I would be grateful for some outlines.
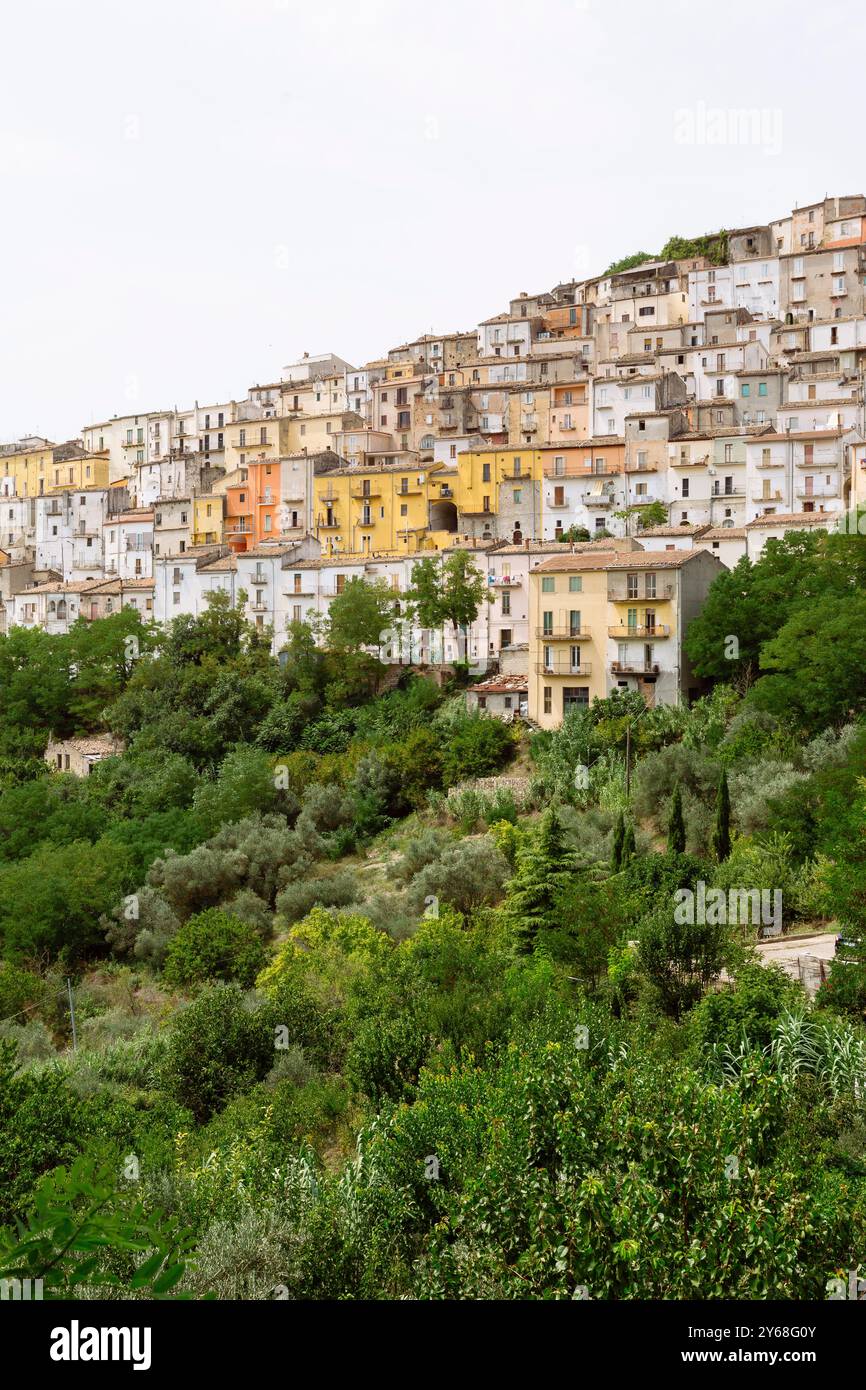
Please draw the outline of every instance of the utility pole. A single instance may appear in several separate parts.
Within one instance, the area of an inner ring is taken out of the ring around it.
[[[630,739],[631,723],[629,722],[626,729],[626,792],[627,800],[630,796]]]
[[[71,982],[71,978],[67,977],[67,985],[71,1020],[73,1040],[73,1051],[77,1050],[77,1037],[75,1020],[74,1005]]]

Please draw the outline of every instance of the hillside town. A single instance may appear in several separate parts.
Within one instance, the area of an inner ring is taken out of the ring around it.
[[[568,709],[620,689],[641,692],[648,705],[688,703],[702,692],[682,647],[685,633],[717,574],[790,531],[833,527],[866,502],[866,196],[826,197],[763,224],[670,243],[656,260],[633,256],[595,277],[514,295],[505,308],[465,331],[422,335],[356,367],[332,352],[304,356],[232,400],[121,415],[86,423],[65,443],[30,435],[0,447],[0,632],[23,626],[59,634],[130,605],[157,624],[204,612],[214,592],[226,593],[281,651],[293,624],[323,616],[351,578],[379,579],[394,592],[396,615],[419,557],[467,550],[487,582],[489,598],[465,635],[419,628],[408,611],[382,639],[383,661],[434,667],[466,658],[474,675],[467,699],[497,715],[524,714],[542,728],[557,727]]]

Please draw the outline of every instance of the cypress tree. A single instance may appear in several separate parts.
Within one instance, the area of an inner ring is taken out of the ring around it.
[[[540,930],[558,925],[556,902],[575,871],[574,857],[567,846],[561,822],[554,808],[549,808],[543,815],[537,831],[519,854],[517,871],[509,886],[505,909],[515,933],[517,950],[522,953],[530,953]]]
[[[613,872],[618,872],[623,864],[623,855],[625,835],[626,834],[624,814],[620,810],[614,829],[611,864]]]
[[[633,823],[629,822],[625,829],[621,860],[622,867],[626,866],[630,860],[634,858],[636,854],[636,846],[635,831]]]
[[[668,828],[667,847],[668,854],[681,854],[685,853],[686,841],[685,826],[683,817],[682,796],[679,782],[674,789],[671,805]]]
[[[718,862],[722,862],[729,857],[731,849],[730,812],[730,798],[726,771],[722,769],[717,791],[715,824],[712,839],[712,846]]]

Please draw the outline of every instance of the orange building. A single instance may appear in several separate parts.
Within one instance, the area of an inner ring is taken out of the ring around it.
[[[255,543],[255,512],[252,489],[248,477],[228,484],[225,490],[225,507],[224,538],[233,552],[242,552],[252,547]]]

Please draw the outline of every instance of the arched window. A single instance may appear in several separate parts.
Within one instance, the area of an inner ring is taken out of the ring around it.
[[[67,616],[67,604],[65,599],[58,600],[57,609],[57,615],[58,619],[65,619]]]

